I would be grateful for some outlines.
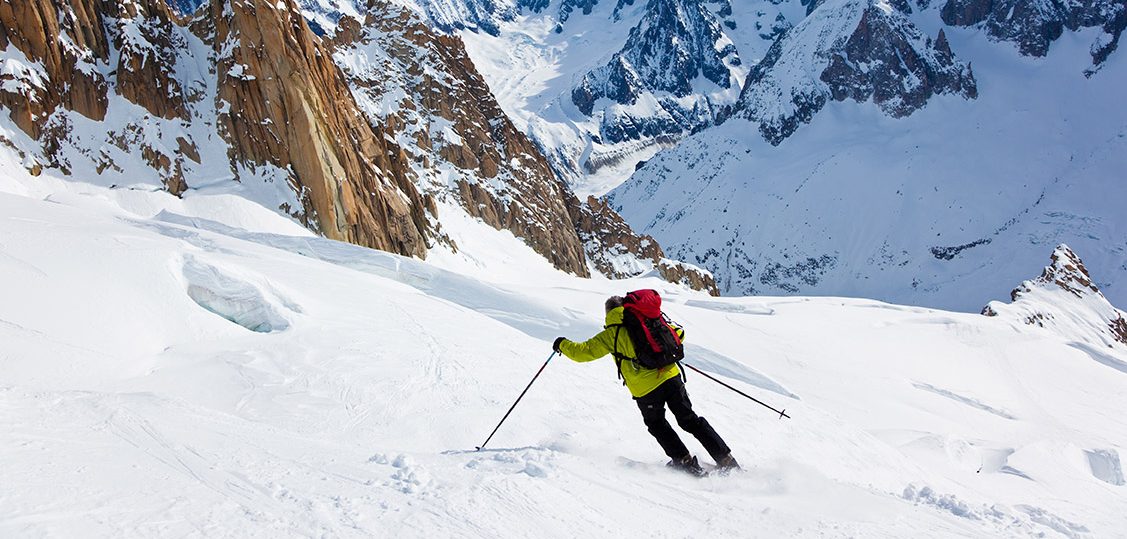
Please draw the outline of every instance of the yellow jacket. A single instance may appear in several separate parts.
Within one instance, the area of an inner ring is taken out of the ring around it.
[[[606,313],[606,323],[604,330],[584,342],[576,342],[565,339],[559,345],[560,351],[571,360],[578,362],[586,362],[593,361],[614,352],[630,358],[636,357],[633,345],[625,327],[622,326],[624,310],[621,306]],[[632,361],[621,361],[620,371],[627,387],[635,398],[648,394],[664,382],[680,375],[680,370],[676,364],[659,369],[648,369],[642,368]],[[681,328],[674,326],[683,341],[684,332]]]

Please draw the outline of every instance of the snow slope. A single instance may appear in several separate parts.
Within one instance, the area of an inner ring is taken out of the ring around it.
[[[777,147],[764,141],[754,123],[737,118],[688,138],[677,148],[660,154],[610,195],[614,205],[635,229],[654,236],[672,256],[712,270],[725,294],[823,294],[857,296],[977,312],[985,299],[1004,299],[1014,284],[1038,273],[1056,244],[1067,243],[1083,257],[1099,287],[1115,305],[1127,304],[1127,225],[1122,216],[1127,197],[1127,110],[1120,105],[1127,67],[1124,55],[1111,55],[1100,72],[1088,78],[1083,71],[1090,62],[1089,46],[1098,30],[1065,33],[1043,59],[1023,57],[1011,43],[995,43],[979,30],[948,27],[945,32],[957,57],[972,64],[978,84],[977,100],[940,94],[910,116],[896,119],[885,116],[874,103],[832,102]],[[927,36],[936,35],[942,25],[936,8],[915,13],[913,20]]]
[[[1112,537],[1127,529],[1122,461],[1127,449],[1127,371],[1108,366],[1108,359],[1127,364],[1122,347],[1093,357],[1058,334],[1016,321],[840,298],[713,298],[649,279],[620,282],[577,279],[543,267],[496,277],[492,268],[463,264],[459,270],[314,237],[279,215],[218,194],[206,206],[232,201],[219,216],[163,193],[119,190],[27,177],[17,163],[0,162],[0,424],[0,536],[479,537],[649,534],[656,536],[1035,536]],[[604,296],[639,287],[659,287],[666,299],[666,311],[687,326],[690,360],[792,415],[787,421],[694,374],[687,381],[697,409],[726,437],[747,472],[699,480],[669,472],[607,360],[585,365],[554,359],[485,451],[473,452],[544,360],[556,335],[582,338],[599,330]]]

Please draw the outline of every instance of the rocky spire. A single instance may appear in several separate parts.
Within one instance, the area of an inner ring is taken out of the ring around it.
[[[1111,305],[1093,281],[1080,258],[1066,244],[1060,244],[1051,255],[1051,265],[1045,267],[1041,275],[1036,279],[1025,281],[1011,292],[1011,303],[992,302],[983,309],[982,314],[989,316],[999,316],[1050,329],[1069,339],[1104,346],[1127,346],[1127,320],[1124,313]]]

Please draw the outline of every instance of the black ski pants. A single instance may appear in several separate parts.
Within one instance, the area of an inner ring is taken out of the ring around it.
[[[663,382],[660,386],[644,396],[635,398],[647,428],[670,458],[679,459],[691,454],[665,417],[665,406],[667,405],[681,429],[693,435],[701,444],[715,461],[731,453],[730,449],[707,421],[694,413],[684,384],[679,376]]]

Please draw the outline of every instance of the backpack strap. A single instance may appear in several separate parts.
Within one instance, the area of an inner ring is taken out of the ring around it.
[[[684,328],[680,325],[670,319],[670,317],[662,311],[661,316],[663,320],[673,331],[679,342],[680,343],[683,338],[684,332]],[[687,382],[687,372],[680,360],[676,362],[681,374],[682,382]]]
[[[615,336],[612,350],[612,354],[615,359],[616,365],[616,374],[618,379],[622,380],[622,383],[625,387],[626,381],[622,374],[622,361],[631,359],[626,356],[618,352],[617,345],[620,333],[623,326],[622,324],[616,324],[606,327],[615,327]]]

